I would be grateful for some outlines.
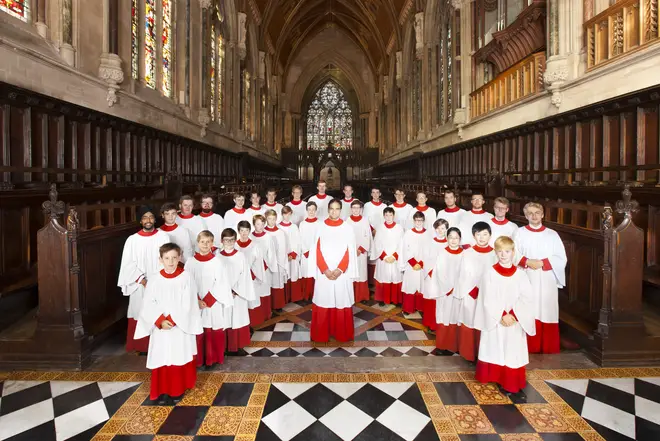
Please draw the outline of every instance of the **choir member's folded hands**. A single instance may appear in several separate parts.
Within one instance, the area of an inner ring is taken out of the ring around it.
[[[535,259],[528,259],[526,262],[526,266],[531,269],[536,270],[540,269],[543,267],[543,263],[541,260]]]
[[[207,307],[206,303],[202,300],[198,300],[198,304],[200,309],[203,309],[207,308]]]
[[[146,288],[147,284],[147,280],[146,277],[144,278],[139,282],[142,286]]]
[[[511,314],[507,314],[503,316],[501,320],[501,324],[505,327],[509,327],[515,324],[517,322],[516,321],[515,317]]]
[[[395,263],[396,261],[396,259],[392,256],[388,256],[384,258],[384,261],[387,263]]]
[[[422,269],[422,266],[418,263],[414,265],[413,268],[414,271],[418,271]]]
[[[165,330],[169,330],[173,328],[173,324],[168,320],[164,320],[161,324],[161,329]]]

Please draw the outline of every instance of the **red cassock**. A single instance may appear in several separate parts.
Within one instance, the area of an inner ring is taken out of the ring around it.
[[[390,224],[383,223],[377,228],[370,254],[371,257],[377,259],[375,274],[374,276],[376,285],[375,298],[377,301],[386,303],[401,304],[403,299],[401,293],[402,275],[399,261],[402,257],[402,242],[404,231],[401,226],[393,222]],[[395,261],[390,263],[384,260],[389,257],[393,257]]]
[[[358,252],[357,260],[358,270],[358,278],[353,282],[354,287],[355,303],[359,302],[369,300],[370,294],[368,283],[368,254],[371,247],[372,239],[371,228],[367,220],[364,216],[351,216],[346,219],[347,224],[352,225],[356,240],[356,245]]]
[[[400,267],[403,272],[402,288],[401,286],[403,300],[402,307],[403,311],[408,314],[423,310],[423,298],[422,291],[424,276],[424,267],[431,263],[424,260],[424,249],[429,246],[432,236],[428,230],[424,228],[420,230],[414,228],[405,232],[402,244],[402,258],[400,262]],[[415,269],[415,265],[419,265],[419,269]]]
[[[422,286],[423,302],[423,319],[422,324],[434,332],[437,327],[436,316],[437,300],[440,295],[439,287],[434,278],[433,271],[440,252],[446,248],[447,244],[446,238],[440,239],[435,236],[425,248],[423,261],[425,262],[423,288]]]
[[[433,279],[437,285],[438,291],[438,296],[436,300],[436,319],[437,323],[436,338],[436,345],[437,349],[458,352],[458,324],[460,309],[460,303],[454,296],[455,289],[464,253],[462,248],[453,249],[447,247],[439,253],[433,273]]]
[[[315,270],[309,266],[309,261],[310,251],[314,245],[313,244],[318,229],[322,222],[317,218],[305,218],[300,224],[299,228],[301,237],[301,272],[300,277],[302,296],[303,300],[308,300],[313,298],[315,278]]]

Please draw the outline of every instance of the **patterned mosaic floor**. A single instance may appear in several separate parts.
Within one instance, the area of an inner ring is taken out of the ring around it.
[[[475,381],[472,373],[285,374],[199,373],[197,386],[176,406],[157,406],[148,399],[149,373],[84,373],[30,372],[0,373],[0,440],[188,441],[332,441],[336,440],[381,441],[417,440],[468,441],[608,441],[631,440],[650,441],[660,439],[660,368],[632,368],[628,369],[538,370],[529,372],[526,402],[513,401],[500,393],[494,385],[483,385]]]

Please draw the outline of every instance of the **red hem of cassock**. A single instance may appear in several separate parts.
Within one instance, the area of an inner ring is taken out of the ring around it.
[[[250,327],[254,328],[260,325],[265,321],[264,316],[264,311],[261,305],[252,309],[249,309]],[[263,302],[263,300],[260,301]]]
[[[527,336],[528,348],[529,353],[546,353],[548,354],[560,352],[560,340],[559,323],[545,323],[535,319],[536,332],[536,336]]]
[[[260,302],[261,316],[264,322],[268,320],[272,317],[272,301],[271,296],[266,296],[264,297],[260,297]]]
[[[326,308],[320,307],[314,304],[312,307],[311,336],[311,340],[317,342],[328,342],[331,336],[341,342],[345,342],[353,340],[354,336],[354,328],[352,308]]]
[[[446,350],[454,353],[458,352],[458,326],[455,324],[447,325],[441,324],[437,324],[436,335],[436,348],[442,350]]]
[[[237,329],[226,329],[227,339],[227,350],[230,352],[236,352],[240,349],[245,347],[249,345],[251,341],[249,326],[245,326]]]
[[[204,364],[210,366],[216,363],[223,364],[224,362],[224,355],[226,348],[226,333],[224,329],[214,330],[211,328],[204,328],[204,333],[196,336],[197,344],[197,366],[200,367]]]
[[[423,299],[422,318],[422,324],[430,329],[435,331],[437,329],[436,316],[436,299]]]
[[[480,331],[463,325],[461,325],[458,330],[458,352],[465,360],[472,361],[476,361],[479,345],[480,335]]]
[[[150,400],[155,400],[164,394],[173,397],[177,397],[183,395],[186,391],[195,387],[196,377],[196,361],[194,359],[184,365],[180,366],[164,366],[151,370]]]
[[[415,312],[415,298],[416,294],[415,293],[411,294],[411,293],[402,292],[402,311],[408,314],[411,314]]]
[[[524,366],[516,369],[489,363],[479,360],[477,361],[475,378],[482,383],[496,383],[502,386],[502,388],[511,393],[517,393],[526,386],[526,370]]]
[[[288,281],[287,286],[289,290],[289,297],[291,302],[297,302],[303,300],[303,290],[302,292],[303,284],[300,278],[299,280],[295,281]]]
[[[302,300],[312,300],[313,296],[315,284],[315,278],[302,278],[298,280],[301,282]]]
[[[422,293],[420,292],[416,292],[415,295],[415,309],[420,312],[422,312],[424,308],[424,298]]]
[[[363,282],[353,282],[355,302],[366,301],[370,299],[370,293],[368,284],[367,280]]]
[[[271,292],[272,304],[273,309],[282,309],[286,304],[285,292],[284,288],[271,288]]]
[[[403,301],[403,295],[401,291],[402,283],[383,283],[376,281],[375,300],[379,302],[383,302],[387,304],[401,304]]]
[[[128,318],[128,323],[126,343],[126,352],[148,352],[149,342],[149,336],[137,340],[133,338],[134,336],[137,324],[137,319]]]
[[[375,280],[375,271],[376,265],[374,264],[368,264],[367,267],[367,278],[368,284],[373,285],[377,283]]]

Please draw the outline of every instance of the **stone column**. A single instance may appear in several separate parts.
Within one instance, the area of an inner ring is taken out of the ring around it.
[[[200,60],[202,62],[196,66],[201,66],[198,77],[198,90],[195,96],[199,99],[197,115],[197,121],[201,127],[200,133],[201,137],[205,137],[207,132],[207,128],[211,121],[208,96],[209,92],[209,79],[206,73],[208,68],[209,58],[209,51],[205,50],[206,46],[204,41],[209,39],[210,27],[208,18],[209,15],[207,10],[212,4],[211,0],[199,0],[200,12],[199,16],[201,24],[201,31],[198,27],[195,37],[199,38],[201,42],[196,46],[201,52]],[[230,56],[226,56],[226,60],[229,60]],[[231,53],[228,49],[227,54]],[[231,73],[228,69],[225,71]]]
[[[36,7],[36,19],[35,26],[40,36],[47,39],[48,31],[48,27],[46,23],[46,0],[36,0],[32,3],[34,3]]]
[[[119,84],[123,83],[124,77],[122,66],[122,61],[118,54],[119,46],[118,42],[119,28],[119,0],[103,0],[104,15],[103,24],[103,47],[98,74],[99,78],[105,81],[108,85],[107,100],[108,106],[113,106],[117,101],[116,91],[120,89]]]
[[[75,50],[73,46],[73,33],[72,12],[73,14],[72,5],[72,0],[61,0],[61,22],[62,20],[61,29],[62,29],[61,34],[62,40],[60,48],[60,53],[64,61],[70,66],[74,66],[75,62]]]
[[[470,101],[469,97],[471,92],[472,58],[474,51],[472,47],[472,14],[473,2],[466,0],[452,0],[452,5],[455,9],[460,11],[460,42],[461,52],[456,54],[456,60],[460,61],[460,71],[454,73],[460,77],[460,89],[455,92],[460,95],[460,99],[461,107],[456,107],[454,111],[454,123],[458,129],[458,135],[461,139],[463,126],[469,122],[469,111]]]

